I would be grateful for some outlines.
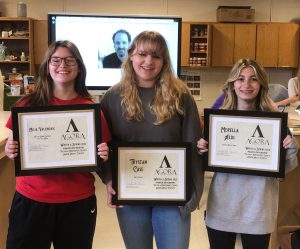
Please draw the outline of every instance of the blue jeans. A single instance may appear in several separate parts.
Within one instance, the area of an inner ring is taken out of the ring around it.
[[[153,235],[155,238],[157,249],[188,249],[189,245],[191,215],[182,218],[178,207],[174,206],[125,206],[125,207],[117,209],[117,215],[121,231],[125,245],[127,249],[153,249]]]

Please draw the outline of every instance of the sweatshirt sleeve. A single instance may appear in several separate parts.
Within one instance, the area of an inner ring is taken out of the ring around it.
[[[108,142],[108,146],[111,139],[111,135],[110,130],[111,132],[110,123],[110,119],[108,114],[107,97],[108,91],[102,98],[100,104],[102,113],[101,114],[103,118],[102,125],[103,142]],[[106,184],[110,181],[112,177],[111,176],[111,151],[109,151],[109,159],[105,162],[103,163],[100,171],[98,172],[97,173],[100,178],[104,184]]]
[[[286,151],[286,157],[285,172],[287,173],[295,169],[298,165],[297,152],[298,154],[298,145],[297,141],[293,135],[292,140],[292,145]]]
[[[106,142],[106,143],[111,141],[111,134],[107,123],[104,115],[102,111],[101,112],[101,128],[102,132],[101,130],[102,136],[102,142]]]
[[[298,77],[293,77],[295,78],[291,78],[288,82],[288,93],[289,97],[293,97],[293,96],[297,95],[299,96],[298,81],[299,81]],[[298,101],[295,102],[290,104],[292,106],[297,107],[300,103],[299,97],[298,97]]]
[[[295,78],[291,78],[290,80],[289,78],[288,85],[288,93],[289,97],[290,97],[294,96],[298,94],[297,84],[297,80]]]
[[[192,142],[192,147],[190,171],[190,179],[187,180],[190,184],[191,191],[191,196],[189,200],[186,205],[180,208],[183,215],[189,214],[193,211],[198,207],[203,190],[204,176],[203,170],[202,159],[197,152],[197,142],[202,135],[200,123],[200,119],[198,109],[196,103],[193,98],[190,94],[186,94],[183,98],[184,106],[184,112],[182,124],[182,136],[183,142]]]

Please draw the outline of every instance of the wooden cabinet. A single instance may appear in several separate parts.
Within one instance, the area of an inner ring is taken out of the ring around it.
[[[299,53],[299,25],[292,23],[271,23],[267,24],[257,24],[257,36],[256,55],[256,59],[265,67],[283,67],[296,68],[298,67]]]
[[[254,24],[235,24],[234,54],[233,55],[234,60],[233,61],[234,63],[238,61],[239,59],[244,58],[255,59],[255,55],[256,49],[255,51],[256,45],[256,25]]]
[[[212,31],[212,67],[230,67],[237,61],[242,58],[248,58],[255,59],[256,28],[256,24],[213,24]]]
[[[0,60],[0,67],[3,75],[6,75],[7,73],[11,73],[13,68],[19,73],[30,75],[34,75],[34,64],[33,41],[33,19],[29,18],[18,18],[4,17],[0,17],[0,35],[5,31],[9,32],[9,37],[4,37],[0,36],[0,42],[6,47],[4,60]],[[21,60],[21,55],[23,51],[25,55],[25,61]]]
[[[284,181],[279,183],[279,200],[277,221],[277,225],[274,232],[272,234],[269,248],[274,249],[278,248],[276,241],[278,235],[287,233],[297,230],[295,229],[300,229],[300,200],[299,195],[297,191],[300,187],[300,180],[299,182],[300,174],[300,166],[298,165],[298,167],[289,173],[286,174]],[[300,145],[300,136],[294,134],[294,136]],[[298,164],[300,163],[300,150],[297,155],[298,160]]]
[[[298,68],[299,54],[299,25],[297,24],[292,23],[289,23],[285,24],[280,24],[278,25],[279,29],[278,36],[279,34],[278,45],[278,67],[287,67]]]
[[[210,31],[208,42],[208,49],[211,43],[211,53],[208,51],[208,58],[211,58],[211,67],[229,67],[233,66],[235,62],[242,58],[246,58],[255,59],[261,63],[264,67],[280,67],[297,68],[299,64],[299,25],[292,23],[253,23],[249,24],[225,23],[213,23],[209,29]],[[181,58],[184,66],[188,66],[188,56],[192,57],[196,55],[193,54],[191,48],[188,52],[188,41],[192,48],[193,36],[192,24],[184,29],[182,33],[183,38],[182,43],[183,53]],[[191,37],[189,41],[186,37],[190,31]]]
[[[34,20],[34,62],[36,65],[36,67],[41,64],[44,58],[45,53],[48,47],[48,25],[47,20]]]
[[[189,66],[206,67],[210,65],[210,25],[206,23],[200,23],[182,22],[181,47],[181,66]]]
[[[15,172],[14,161],[5,156],[5,147],[6,141],[9,135],[9,129],[4,128],[7,120],[11,112],[5,112],[1,111],[0,114],[0,128],[1,126],[0,133],[0,194],[1,198],[0,205],[0,248],[6,248],[6,240],[8,228],[8,217],[11,204],[15,190]]]
[[[234,39],[234,24],[213,24],[212,31],[212,67],[228,66],[228,67],[233,65],[233,61]]]
[[[182,22],[181,37],[181,66],[189,66],[190,50],[190,23],[184,22]]]
[[[278,45],[278,25],[276,24],[258,24],[257,27],[257,40],[256,57],[257,61],[261,63],[264,67],[277,67]]]

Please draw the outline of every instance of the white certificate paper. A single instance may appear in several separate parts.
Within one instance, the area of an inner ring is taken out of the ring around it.
[[[99,159],[97,156],[97,144],[101,142],[100,107],[94,103],[84,105],[36,107],[16,107],[12,109],[14,139],[19,142],[19,153],[15,160],[16,170],[16,175],[45,174],[51,173],[84,172],[95,171],[99,165]]]
[[[208,153],[204,153],[205,165],[205,170],[210,171],[229,173],[246,174],[267,176],[280,177],[284,177],[285,171],[285,150],[283,147],[283,141],[286,136],[288,131],[287,126],[287,114],[279,112],[238,111],[232,110],[204,109],[204,134],[205,138],[208,142]]]
[[[213,124],[211,128],[216,131],[211,134],[210,143],[210,150],[212,150],[209,162],[209,164],[223,166],[228,165],[232,168],[243,168],[259,170],[261,169],[266,170],[277,171],[279,168],[279,141],[278,139],[279,121],[271,119],[257,121],[257,118],[253,118],[225,117],[227,118],[214,116],[212,119]]]
[[[189,179],[189,164],[191,149],[191,143],[171,143],[131,142],[124,142],[122,143],[113,143],[113,165],[112,169],[113,187],[118,191],[113,200],[113,204],[152,205],[162,204],[171,205],[183,205],[188,199],[188,186],[187,182]]]
[[[185,198],[185,152],[181,150],[167,149],[156,149],[154,148],[146,150],[142,148],[135,148],[129,149],[124,148],[120,149],[119,166],[119,182],[121,183],[119,186],[119,199],[168,199],[179,200]]]
[[[90,165],[95,164],[96,147],[95,144],[90,144],[90,138],[94,136],[94,132],[93,122],[87,122],[93,119],[93,113],[89,112],[82,112],[78,113],[74,112],[70,113],[62,112],[54,115],[48,113],[36,115],[35,114],[25,115],[20,114],[20,119],[23,125],[20,138],[21,142],[24,147],[21,157],[22,165],[23,169],[37,168],[58,167],[69,165]]]

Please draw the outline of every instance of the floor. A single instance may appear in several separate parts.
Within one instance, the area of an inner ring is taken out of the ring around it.
[[[120,232],[117,221],[116,215],[114,209],[111,209],[106,206],[106,193],[105,186],[97,178],[96,183],[96,193],[98,201],[98,213],[96,229],[94,238],[93,249],[123,249],[125,248]],[[205,227],[204,223],[203,214],[205,209],[205,205],[207,197],[207,193],[211,179],[211,175],[205,176],[205,186],[203,195],[200,204],[200,209],[193,212],[192,215],[192,225],[191,230],[190,245],[189,249],[209,249],[209,246]],[[242,249],[238,240],[238,242],[235,249]]]

